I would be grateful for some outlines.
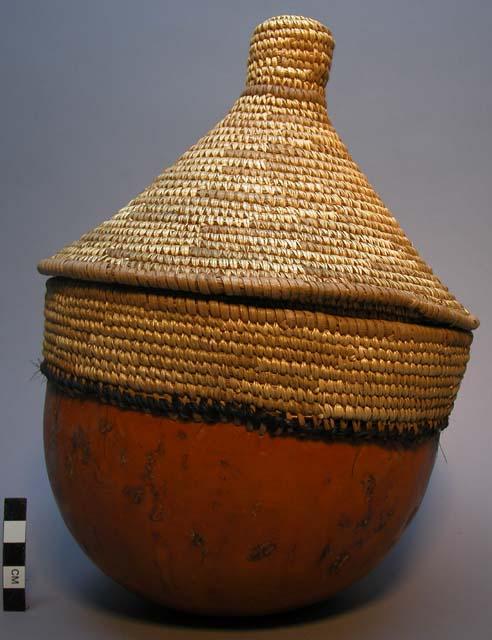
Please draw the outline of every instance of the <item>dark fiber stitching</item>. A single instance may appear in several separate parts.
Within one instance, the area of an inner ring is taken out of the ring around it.
[[[41,371],[51,383],[69,395],[77,397],[91,397],[106,403],[127,409],[134,409],[148,413],[179,419],[184,421],[201,420],[207,423],[228,422],[244,426],[249,430],[256,430],[276,436],[289,436],[304,439],[360,441],[370,440],[387,443],[414,444],[433,436],[448,426],[448,419],[444,418],[438,426],[431,426],[425,422],[420,425],[417,433],[411,429],[399,432],[389,426],[382,431],[368,422],[366,428],[355,430],[351,421],[335,420],[335,425],[330,431],[314,426],[311,418],[306,418],[302,428],[296,418],[289,418],[284,414],[272,414],[238,403],[221,403],[211,400],[184,401],[176,394],[169,400],[153,396],[122,392],[111,385],[72,378],[58,375],[44,360],[40,366]]]

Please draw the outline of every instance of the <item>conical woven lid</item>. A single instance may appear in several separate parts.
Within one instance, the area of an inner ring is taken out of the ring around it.
[[[479,321],[460,304],[424,262],[352,158],[330,122],[326,111],[325,92],[335,43],[329,30],[315,20],[282,15],[257,26],[251,41],[246,88],[225,118],[113,217],[39,265],[41,273],[82,279],[209,294],[273,299],[335,308],[353,315],[382,315],[472,329]]]

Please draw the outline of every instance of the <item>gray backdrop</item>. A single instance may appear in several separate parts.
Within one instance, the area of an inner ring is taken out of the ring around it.
[[[492,130],[492,3],[488,0],[354,0],[134,1],[2,0],[0,14],[0,156],[1,363],[0,496],[28,496],[29,612],[0,614],[0,636],[14,637],[133,638],[167,637],[172,638],[377,638],[490,638],[492,625],[492,483],[490,406],[491,348],[491,235],[490,201]],[[41,350],[44,279],[35,272],[36,263],[116,211],[220,118],[242,90],[250,32],[258,22],[282,12],[313,16],[331,27],[337,43],[328,94],[330,116],[353,154],[424,257],[459,298],[483,320],[476,334],[471,361],[448,429],[444,434],[436,467],[422,508],[401,542],[373,574],[330,603],[285,616],[237,625],[196,619],[159,610],[130,595],[101,574],[81,552],[64,527],[53,500],[44,467],[41,423],[44,381],[35,371]]]

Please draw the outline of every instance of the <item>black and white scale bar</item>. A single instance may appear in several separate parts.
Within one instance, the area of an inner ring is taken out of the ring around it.
[[[25,585],[26,528],[26,520],[27,502],[26,498],[6,498],[4,502],[3,554],[3,607],[5,611],[26,611]]]

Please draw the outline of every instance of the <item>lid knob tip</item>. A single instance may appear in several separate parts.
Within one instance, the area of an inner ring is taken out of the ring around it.
[[[257,26],[252,35],[248,63],[247,86],[268,85],[279,85],[290,88],[317,90],[323,90],[328,80],[334,48],[334,39],[329,29],[316,20],[299,16],[280,16],[269,19]]]

